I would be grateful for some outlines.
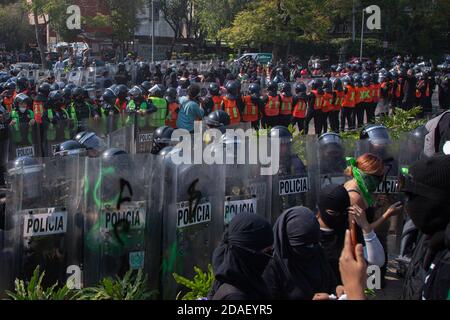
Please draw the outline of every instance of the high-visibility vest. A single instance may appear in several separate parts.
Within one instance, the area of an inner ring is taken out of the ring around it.
[[[125,101],[121,103],[119,99],[120,98],[117,98],[115,104],[116,110],[117,108],[119,112],[125,112],[127,108],[127,103],[126,99]]]
[[[258,120],[259,118],[259,112],[257,104],[253,103],[251,96],[245,96],[243,97],[244,105],[244,110],[242,116],[243,121],[246,122],[253,122]]]
[[[280,114],[283,115],[291,115],[292,113],[292,111],[293,97],[287,97],[283,95],[281,95],[281,103]]]
[[[342,91],[334,91],[335,93],[335,97],[336,97],[334,102],[334,106],[333,110],[335,111],[339,111],[341,110],[345,95],[346,94]]]
[[[372,102],[376,103],[377,102],[379,101],[380,95],[380,84],[371,84],[370,88],[371,92]]]
[[[272,96],[268,96],[268,100],[265,106],[265,115],[269,117],[274,116],[278,116],[280,111],[279,109],[280,107],[280,100],[278,95],[274,97]]]
[[[355,92],[355,106],[361,103],[362,102],[361,99],[361,92],[363,91],[363,87],[356,87],[354,88]]]
[[[372,98],[371,93],[372,93],[370,85],[369,87],[364,86],[361,91],[360,94],[360,98],[361,102],[370,103],[372,102]]]
[[[354,108],[355,106],[356,91],[355,88],[349,85],[347,85],[347,92],[344,97],[342,105],[343,107]]]
[[[212,112],[219,110],[220,110],[221,104],[223,100],[223,97],[221,96],[212,96],[213,106],[211,113]]]
[[[165,121],[167,114],[167,102],[165,99],[157,97],[151,97],[149,98],[155,107],[156,108],[156,112],[151,115],[151,125],[155,127],[165,126]]]
[[[390,97],[394,96],[394,91],[396,86],[396,82],[393,80],[391,80],[390,83],[390,89],[388,93],[388,94]]]
[[[168,108],[168,115],[165,122],[166,125],[172,127],[172,128],[176,128],[176,125],[178,114],[176,111],[179,107],[179,104],[175,102],[171,102],[173,103],[169,103]]]
[[[3,104],[5,105],[8,112],[9,113],[11,113],[13,110],[13,103],[15,96],[14,94],[13,96],[9,97],[4,97],[3,100]]]
[[[422,87],[425,81],[424,80],[420,80],[417,86],[418,88],[417,90],[416,88],[416,97],[418,98],[422,97],[422,93],[420,89],[419,88]],[[426,86],[425,95],[424,95],[425,97],[429,97],[430,93],[429,87],[429,83],[427,83]]]
[[[230,124],[236,124],[240,123],[241,119],[236,100],[232,100],[224,96],[223,100],[224,110],[230,117]]]
[[[42,122],[42,118],[44,110],[44,103],[41,101],[34,101],[33,104],[33,108],[34,118],[36,122],[41,124]]]
[[[322,108],[323,102],[323,94],[319,94],[317,90],[311,90],[311,91],[315,96],[314,107],[313,105],[314,110],[320,110]]]
[[[294,107],[292,115],[296,118],[303,119],[306,117],[307,106],[307,102],[303,99],[298,99],[298,100],[295,106]]]
[[[324,93],[322,101],[322,111],[326,113],[327,113],[333,110],[334,109],[333,102],[333,95],[329,93]]]
[[[397,98],[401,97],[402,93],[402,83],[397,83],[396,92],[395,90],[395,95]]]

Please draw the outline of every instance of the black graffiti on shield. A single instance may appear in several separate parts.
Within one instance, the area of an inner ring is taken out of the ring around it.
[[[189,206],[188,221],[191,221],[202,197],[202,195],[201,191],[197,190],[196,191],[196,186],[199,181],[199,179],[195,179],[191,184],[189,187],[187,192],[189,196]],[[195,200],[195,203],[194,208],[191,208],[194,202]]]
[[[130,183],[126,180],[122,178],[121,178],[119,182],[120,184],[120,191],[116,207],[118,211],[119,209],[120,211],[121,204],[125,202],[131,202],[133,194],[133,191]],[[125,219],[121,219],[115,223],[113,228],[114,234],[119,243],[123,246],[125,244],[122,240],[119,235],[121,231],[128,233],[130,229],[130,222]],[[123,192],[125,188],[126,186],[130,195],[130,196],[123,197]]]

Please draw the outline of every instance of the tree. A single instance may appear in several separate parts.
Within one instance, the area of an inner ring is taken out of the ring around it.
[[[8,49],[14,49],[23,48],[33,41],[32,31],[33,31],[32,27],[28,24],[28,14],[18,2],[13,4],[1,5],[0,8],[0,30],[3,30],[0,33],[0,43],[5,43]]]

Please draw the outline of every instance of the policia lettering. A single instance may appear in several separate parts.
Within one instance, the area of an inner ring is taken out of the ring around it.
[[[300,178],[288,179],[279,181],[279,195],[282,196],[292,194],[304,193],[308,191],[309,191],[310,186],[309,185],[308,179],[307,177],[304,177]]]
[[[195,179],[190,185],[187,191],[189,197],[189,201],[183,202],[177,204],[177,228],[181,228],[210,221],[211,219],[211,205],[206,199],[202,199],[202,194],[200,190],[196,190],[196,186],[200,179]]]

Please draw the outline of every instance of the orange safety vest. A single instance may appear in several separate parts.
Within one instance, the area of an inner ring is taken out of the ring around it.
[[[14,94],[10,97],[4,97],[3,99],[3,103],[6,107],[8,112],[10,113],[12,112],[14,99],[16,94]]]
[[[178,114],[176,111],[179,107],[179,104],[175,102],[171,102],[173,103],[169,103],[168,108],[168,116],[165,122],[166,125],[172,127],[172,128],[176,128],[176,125]]]
[[[336,111],[340,111],[342,109],[342,105],[345,97],[345,93],[342,91],[334,91],[336,96],[336,98],[334,102],[334,106],[333,110]]]
[[[257,121],[259,117],[258,106],[254,104],[251,98],[251,96],[244,96],[243,99],[245,107],[244,106],[244,111],[242,115],[242,118],[244,122],[252,122]]]
[[[394,89],[396,84],[394,80],[391,80],[390,83],[390,89],[388,93],[388,94],[391,98],[394,94]]]
[[[373,101],[372,94],[372,90],[371,86],[367,87],[363,87],[362,89],[363,89],[361,93],[362,96],[361,97],[362,101],[366,103],[371,103]]]
[[[311,91],[315,96],[314,106],[314,110],[320,110],[322,106],[323,102],[323,94],[318,94],[318,91],[316,90],[311,90]]]
[[[353,108],[355,107],[356,93],[357,93],[354,87],[347,85],[347,93],[346,93],[342,103],[343,108],[344,107]]]
[[[283,95],[281,97],[281,104],[280,115],[291,115],[292,113],[292,109],[293,97],[287,97]]]
[[[395,95],[398,99],[401,96],[402,92],[402,85],[401,83],[397,83],[396,92],[395,90]]]
[[[33,107],[34,119],[36,122],[41,124],[42,122],[42,118],[44,111],[44,105],[42,101],[34,101],[33,103]]]
[[[223,97],[221,96],[212,96],[212,98],[213,104],[214,104],[211,112],[213,112],[221,109],[220,108],[220,107],[223,100]]]
[[[241,120],[239,110],[238,111],[236,100],[232,100],[227,98],[228,97],[224,97],[223,100],[224,110],[230,117],[230,124],[236,124],[240,123]]]
[[[329,93],[325,93],[323,96],[322,103],[322,111],[325,113],[327,113],[333,110],[334,109],[333,102],[333,95]]]
[[[292,112],[293,117],[303,119],[306,117],[307,103],[305,100],[301,99],[299,99],[297,103],[294,107],[293,114]]]
[[[379,101],[380,95],[380,84],[373,84],[370,86],[371,92],[372,102],[376,103],[377,102]]]
[[[272,96],[268,96],[268,100],[266,105],[265,106],[265,115],[269,117],[274,116],[278,116],[280,112],[280,102],[278,94],[277,96],[273,97]]]
[[[118,108],[120,112],[125,112],[127,107],[127,103],[126,99],[121,105],[119,100],[117,97],[115,104],[117,108]]]
[[[429,84],[426,85],[425,97],[429,97],[430,93],[429,88]],[[420,90],[418,89],[416,89],[416,97],[419,98],[423,95],[422,94]],[[420,80],[422,81],[419,81],[418,86],[419,88],[424,82],[424,80]]]

